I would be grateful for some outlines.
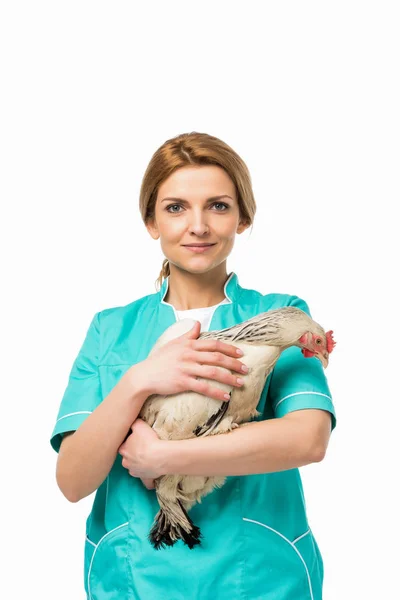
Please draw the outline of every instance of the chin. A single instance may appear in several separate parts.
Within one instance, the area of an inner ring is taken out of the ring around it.
[[[195,274],[199,274],[208,272],[216,268],[221,261],[215,264],[215,260],[211,262],[207,260],[202,261],[198,260],[199,256],[198,255],[194,257],[198,259],[195,262],[191,260],[184,263],[172,261],[170,259],[170,263],[172,264],[177,268],[181,270]]]

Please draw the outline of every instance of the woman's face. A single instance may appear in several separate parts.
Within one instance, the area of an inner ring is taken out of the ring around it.
[[[147,229],[154,239],[160,238],[161,248],[168,261],[184,270],[192,272],[203,272],[211,270],[226,260],[233,247],[236,233],[241,234],[249,225],[240,221],[239,208],[234,184],[226,172],[220,167],[213,165],[186,167],[178,169],[160,186],[156,200],[154,221],[146,224]],[[215,244],[202,252],[196,252],[188,249],[185,244],[207,243]]]

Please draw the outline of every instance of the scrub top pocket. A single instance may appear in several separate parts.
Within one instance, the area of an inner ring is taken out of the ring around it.
[[[129,545],[128,526],[127,522],[106,533],[96,544],[86,535],[85,546],[85,558],[84,579],[85,589],[87,596],[87,600],[103,600],[105,597],[108,600],[120,600],[126,597],[127,592],[131,589],[129,577],[128,560]]]
[[[283,598],[287,600],[322,600],[321,592],[322,586],[322,562],[314,544],[315,542],[309,529],[294,540],[290,540],[278,531],[264,523],[243,517],[243,531],[245,543],[246,566],[245,568],[246,576],[244,580],[244,597],[254,600],[275,600],[275,598]]]

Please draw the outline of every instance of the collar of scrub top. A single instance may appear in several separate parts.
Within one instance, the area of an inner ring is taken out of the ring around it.
[[[241,287],[239,284],[238,278],[235,272],[232,271],[229,275],[227,280],[224,286],[224,291],[225,297],[229,303],[235,302],[238,298],[241,292]],[[161,288],[158,293],[160,302],[169,306],[173,306],[163,300],[166,295],[168,290],[169,282],[169,275],[163,282]]]

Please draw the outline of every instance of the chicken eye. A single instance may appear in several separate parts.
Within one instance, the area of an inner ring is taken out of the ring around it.
[[[319,345],[321,345],[322,341],[321,338],[317,338],[316,340],[316,344]]]

